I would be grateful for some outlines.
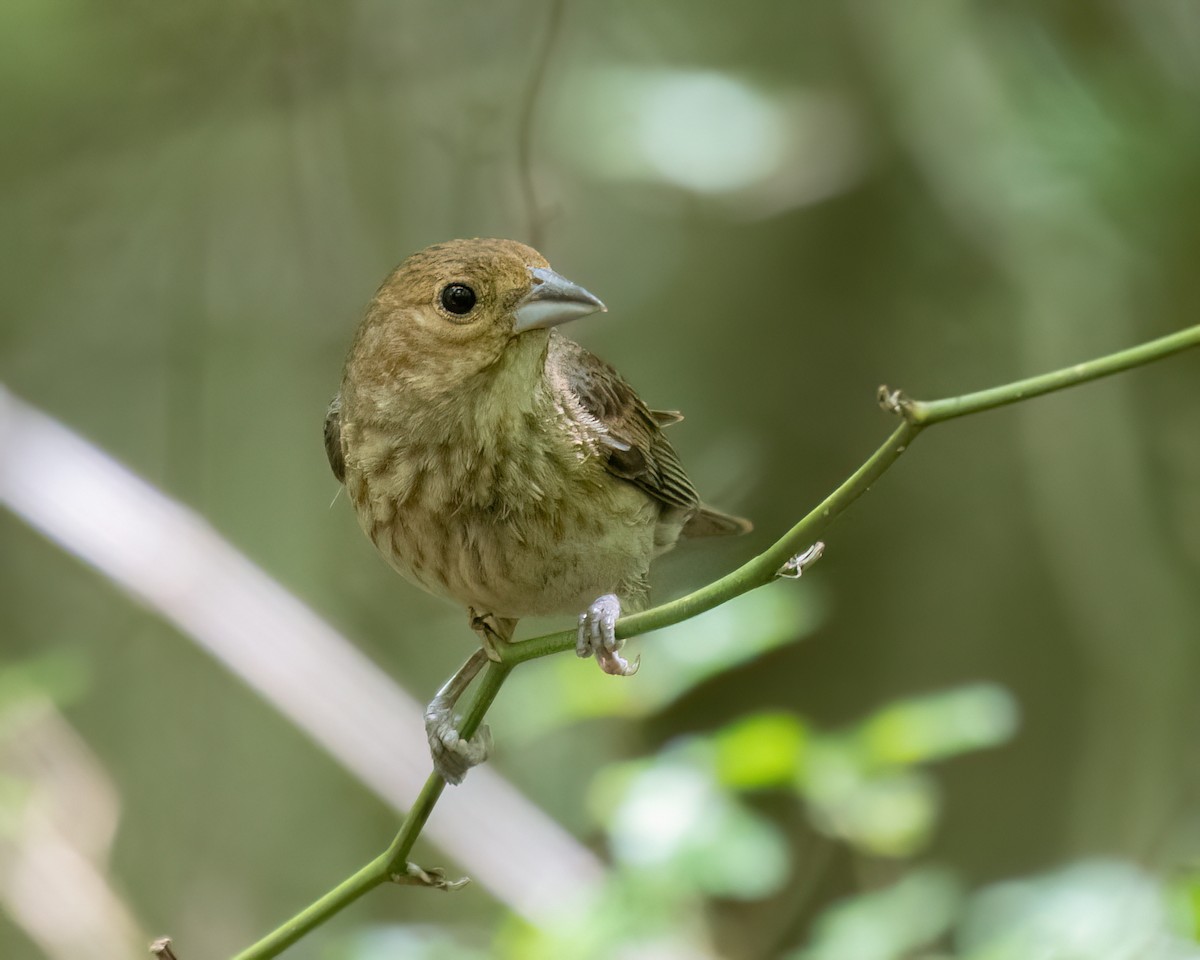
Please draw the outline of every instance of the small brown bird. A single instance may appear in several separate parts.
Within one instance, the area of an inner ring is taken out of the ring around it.
[[[459,740],[450,708],[498,644],[510,641],[519,617],[579,613],[577,653],[595,657],[605,672],[628,675],[637,668],[621,657],[613,626],[622,612],[642,608],[648,599],[648,571],[652,558],[672,548],[678,539],[746,532],[751,524],[703,505],[661,428],[682,419],[677,412],[651,411],[611,366],[550,328],[607,308],[597,297],[554,272],[540,253],[514,240],[472,239],[437,244],[408,258],[385,280],[368,307],[348,354],[342,383],[325,420],[325,444],[333,473],[344,484],[364,530],[396,571],[430,592],[463,603],[483,645],[433,701],[425,719],[436,766],[449,782],[458,783],[469,766],[487,757],[487,732],[468,742]]]

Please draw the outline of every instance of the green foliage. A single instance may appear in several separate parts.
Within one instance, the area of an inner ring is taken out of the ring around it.
[[[1046,875],[993,885],[973,897],[960,923],[957,938],[963,960],[1026,960],[1034,956],[1048,960],[1198,960],[1200,948],[1188,941],[1188,927],[1194,924],[1193,916],[1172,916],[1170,899],[1161,883],[1133,864],[1095,859],[1072,864]]]
[[[961,884],[953,875],[942,869],[925,867],[914,870],[889,887],[862,895],[832,906],[815,922],[811,944],[789,955],[789,960],[902,960],[921,948],[930,946],[951,927],[962,900]]]
[[[652,756],[603,768],[590,786],[588,807],[604,834],[614,868],[611,882],[547,928],[510,921],[499,940],[499,955],[524,960],[594,960],[624,954],[672,956],[713,950],[704,906],[713,901],[757,901],[775,898],[805,870],[784,834],[750,802],[763,792],[788,794],[808,812],[811,824],[855,858],[899,857],[896,879],[831,904],[816,917],[809,936],[787,955],[788,960],[1097,960],[1195,960],[1200,954],[1184,937],[1195,925],[1196,884],[1185,875],[1171,892],[1138,868],[1118,861],[1084,861],[1043,876],[997,883],[972,892],[952,869],[912,861],[937,825],[937,781],[926,765],[1004,744],[1016,731],[1016,709],[1011,697],[996,685],[980,684],[892,702],[842,732],[824,732],[803,718],[779,711],[749,715],[710,733],[674,741]],[[350,960],[373,960],[381,946],[403,945],[421,959],[472,954],[459,935],[427,928],[381,928],[341,955]]]
[[[786,878],[788,866],[783,839],[768,821],[753,813],[733,792],[722,789],[705,742],[696,740],[666,751],[650,761],[606,770],[598,787],[598,796],[605,799],[590,805],[600,813],[614,858],[633,872],[654,877],[669,887],[689,889],[703,896],[754,900],[775,892]],[[623,781],[616,791],[604,779]]]
[[[803,718],[783,712],[752,714],[714,731],[670,743],[652,757],[605,767],[589,790],[589,810],[604,832],[616,872],[611,886],[553,931],[518,926],[505,951],[511,957],[607,958],[623,950],[666,950],[705,943],[704,903],[714,900],[765,900],[779,893],[802,867],[780,829],[753,808],[752,797],[765,791],[788,794],[806,811],[813,828],[863,857],[910,857],[921,850],[937,825],[937,782],[924,765],[1005,743],[1016,730],[1016,709],[1009,694],[995,685],[976,685],[891,703],[845,731],[823,732]],[[962,883],[945,869],[918,867],[890,888],[834,906],[815,926],[812,942],[795,956],[796,960],[899,960],[913,948],[933,941],[953,924],[962,895]]]
[[[799,786],[805,777],[812,738],[808,726],[798,716],[782,713],[763,713],[740,719],[717,732],[713,739],[717,777],[722,784],[736,790],[749,790],[773,787]]]

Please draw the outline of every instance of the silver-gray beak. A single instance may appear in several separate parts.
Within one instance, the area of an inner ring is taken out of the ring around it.
[[[549,269],[543,268],[529,268],[533,286],[530,292],[518,302],[514,312],[515,317],[514,332],[521,333],[529,330],[549,328],[597,312],[604,312],[607,308],[601,300],[583,288]]]

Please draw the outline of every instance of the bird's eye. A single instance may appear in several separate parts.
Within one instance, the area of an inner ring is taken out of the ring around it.
[[[441,304],[449,313],[461,316],[470,312],[476,304],[476,295],[472,288],[464,284],[458,283],[453,283],[446,286],[441,293]]]

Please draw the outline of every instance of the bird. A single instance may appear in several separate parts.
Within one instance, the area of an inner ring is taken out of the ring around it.
[[[463,605],[482,645],[435,697],[424,718],[436,770],[450,783],[460,783],[469,767],[486,759],[491,739],[485,728],[469,740],[458,737],[453,704],[525,616],[577,615],[577,654],[595,658],[606,674],[631,675],[638,667],[622,656],[614,625],[621,615],[648,604],[650,563],[681,540],[745,533],[751,523],[703,504],[663,430],[683,418],[678,411],[651,409],[611,365],[558,332],[557,326],[607,309],[601,299],[556,272],[539,252],[516,240],[476,238],[439,243],[411,255],[390,273],[370,301],[349,348],[339,390],[327,410],[323,434],[330,468],[345,489],[362,529],[392,568],[420,588]]]

